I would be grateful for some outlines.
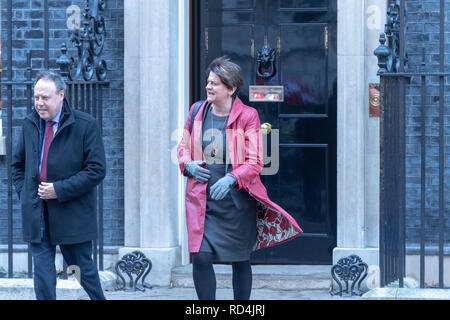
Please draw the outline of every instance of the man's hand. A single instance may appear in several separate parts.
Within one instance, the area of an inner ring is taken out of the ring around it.
[[[53,184],[54,183],[41,182],[40,186],[39,184],[38,195],[39,195],[41,199],[46,200],[56,199],[58,198],[55,191]]]

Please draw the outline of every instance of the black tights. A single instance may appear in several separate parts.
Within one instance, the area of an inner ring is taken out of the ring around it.
[[[216,279],[213,267],[213,254],[202,252],[192,254],[193,264],[193,278],[195,287],[199,300],[216,300]],[[236,300],[249,300],[252,286],[252,273],[250,261],[232,262],[232,268],[233,272],[232,278],[234,298]]]

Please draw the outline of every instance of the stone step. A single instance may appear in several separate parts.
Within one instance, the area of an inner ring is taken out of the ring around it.
[[[252,271],[253,277],[252,288],[257,289],[288,290],[309,290],[330,289],[332,283],[331,272],[331,265],[316,265],[312,266],[304,265],[252,265]],[[183,266],[172,269],[172,287],[194,288],[192,276],[192,264]],[[214,269],[216,274],[217,288],[232,288],[232,269],[231,265],[214,265]]]

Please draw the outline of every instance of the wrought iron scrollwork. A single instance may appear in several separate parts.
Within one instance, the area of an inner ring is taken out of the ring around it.
[[[365,292],[361,290],[361,285],[363,281],[366,277],[368,273],[368,265],[362,261],[360,257],[356,255],[350,255],[350,256],[342,258],[331,268],[331,274],[333,279],[335,280],[339,287],[339,290],[332,291],[330,295],[338,295],[342,296],[342,293],[345,292],[351,295],[361,295]],[[343,286],[342,282],[346,284],[346,288],[343,291]],[[353,282],[349,288],[349,281]],[[357,283],[357,289],[354,288]],[[349,293],[349,289],[351,290]]]
[[[116,290],[122,290],[126,289],[126,282],[122,272],[126,273],[130,280],[130,287],[135,291],[145,291],[145,288],[151,288],[150,284],[146,283],[145,279],[151,270],[152,266],[151,260],[146,257],[141,251],[135,251],[125,255],[116,263],[115,268],[117,274],[121,281],[121,283],[115,287]],[[136,278],[133,282],[133,275],[136,275]],[[142,277],[141,284],[138,284],[138,282]]]
[[[275,49],[271,49],[268,45],[265,45],[262,49],[257,52],[257,61],[258,65],[257,70],[257,75],[262,78],[265,79],[269,79],[273,77],[276,73],[276,66],[275,61],[276,53]]]
[[[402,32],[401,27],[401,19],[406,19],[405,13],[401,11],[400,0],[389,0],[388,5],[387,18],[387,22],[385,26],[385,32],[380,35],[380,46],[373,52],[378,58],[378,65],[380,68],[378,71],[378,75],[388,72],[400,72],[402,61],[403,58],[403,71],[407,71],[408,63],[408,56],[406,52],[402,58],[401,55],[401,46],[402,46],[400,33]]]
[[[107,74],[107,65],[105,60],[101,59],[101,55],[105,42],[106,35],[105,20],[101,14],[106,8],[106,0],[95,0],[91,11],[89,0],[86,0],[86,4],[83,13],[83,20],[80,28],[69,32],[71,41],[77,49],[77,60],[73,57],[67,58],[67,47],[64,43],[61,48],[62,54],[57,62],[60,66],[61,74],[65,76],[70,80],[78,80],[82,75],[85,81],[91,81],[95,73],[98,81],[105,81]]]

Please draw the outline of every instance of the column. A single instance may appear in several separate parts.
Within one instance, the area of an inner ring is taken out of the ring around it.
[[[378,266],[379,262],[378,248],[379,200],[379,118],[369,119],[369,82],[378,82],[376,75],[377,60],[373,58],[373,51],[378,44],[379,33],[382,32],[385,21],[386,3],[382,0],[344,0],[338,2],[338,133],[337,184],[337,246],[333,252],[333,264],[341,258],[353,254],[359,255],[368,265]]]
[[[125,254],[135,250],[140,250],[152,261],[153,267],[147,281],[154,285],[170,285],[171,269],[181,263],[180,215],[183,211],[178,200],[182,196],[178,168],[171,158],[171,150],[174,146],[172,133],[177,127],[181,103],[179,98],[180,92],[178,67],[180,54],[178,36],[179,4],[177,0],[125,0],[125,178],[125,247],[119,250],[119,258]]]

